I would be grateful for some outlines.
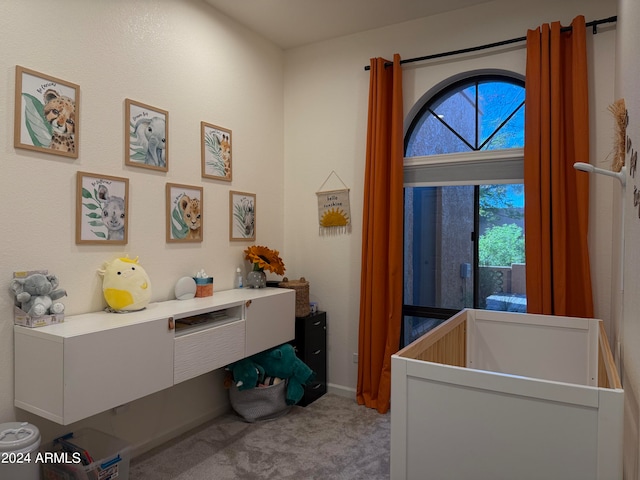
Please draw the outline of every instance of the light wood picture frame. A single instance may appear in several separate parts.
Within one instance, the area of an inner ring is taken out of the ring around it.
[[[78,171],[77,175],[76,202],[76,244],[128,244],[129,190],[129,179],[126,178]]]
[[[201,124],[201,165],[202,177],[207,178],[231,182],[232,178],[232,132],[228,129],[202,121]]]
[[[256,241],[256,194],[244,192],[230,191],[230,195],[229,200],[230,204],[229,221],[229,237],[230,241]]]
[[[16,66],[16,78],[14,124],[14,147],[74,158],[78,158],[80,115],[79,117],[80,89],[79,85],[20,66]]]
[[[203,187],[171,183],[166,183],[166,241],[170,243],[177,242],[202,242],[204,229],[203,194]]]
[[[128,165],[167,172],[169,167],[169,112],[165,110],[129,99],[125,99],[125,164]]]

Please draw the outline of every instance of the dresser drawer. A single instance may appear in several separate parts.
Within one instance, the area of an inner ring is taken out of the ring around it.
[[[320,337],[325,335],[326,327],[326,312],[320,312],[320,313],[303,317],[296,317],[296,333],[304,333],[304,336],[308,338],[315,337]]]
[[[327,388],[326,383],[317,381],[316,381],[308,385],[304,386],[304,395],[298,405],[304,407],[311,403],[323,395],[327,392]]]
[[[319,350],[326,351],[326,313],[322,312],[318,314],[296,319],[296,346],[301,358],[306,358],[310,355]]]
[[[174,384],[190,379],[244,358],[245,354],[245,320],[239,320],[175,338],[174,355]]]
[[[316,374],[318,379],[324,381],[326,377],[326,351],[318,349],[312,352],[308,352],[305,356],[303,360]]]

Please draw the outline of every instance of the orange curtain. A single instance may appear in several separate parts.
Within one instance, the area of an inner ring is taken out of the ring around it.
[[[402,74],[399,55],[395,54],[393,66],[385,67],[386,60],[379,58],[371,59],[369,103],[364,196],[359,334],[357,402],[383,413],[389,411],[391,386],[391,355],[398,351],[399,346],[402,310],[403,272],[403,131]]]
[[[588,232],[589,174],[573,169],[574,162],[589,162],[589,129],[585,18],[579,15],[573,20],[571,30],[562,32],[559,22],[543,25],[537,29],[528,31],[527,46],[525,120],[524,176],[525,194],[526,271],[527,311],[533,313],[588,317],[593,317],[592,291],[587,236]]]

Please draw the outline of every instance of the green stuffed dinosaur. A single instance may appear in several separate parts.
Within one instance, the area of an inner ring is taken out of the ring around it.
[[[250,358],[246,358],[227,366],[227,370],[231,371],[235,386],[241,391],[250,389],[256,387],[265,377],[265,369]]]
[[[304,362],[297,357],[294,348],[289,344],[284,344],[278,347],[256,354],[249,358],[255,363],[263,367],[266,376],[283,378],[287,380],[286,404],[291,405],[298,403],[302,398],[304,394],[304,386],[310,383],[315,377],[315,372],[308,367]]]

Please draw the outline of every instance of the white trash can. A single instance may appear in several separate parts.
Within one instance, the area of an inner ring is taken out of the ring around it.
[[[0,424],[0,479],[25,480],[40,480],[40,465],[36,462],[36,458],[41,440],[39,429],[33,425],[26,422],[12,422]]]

